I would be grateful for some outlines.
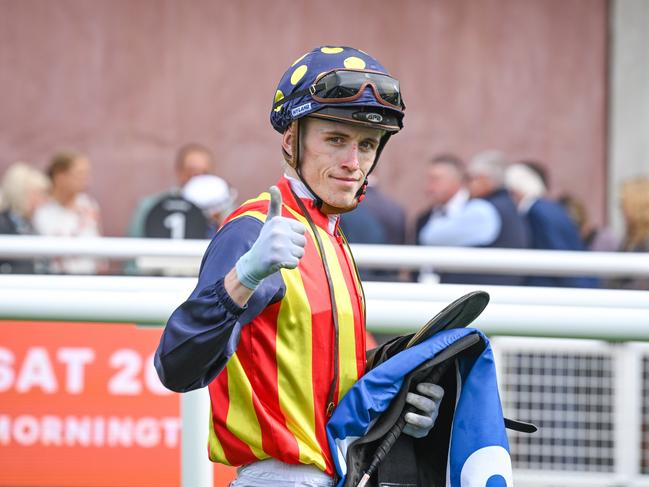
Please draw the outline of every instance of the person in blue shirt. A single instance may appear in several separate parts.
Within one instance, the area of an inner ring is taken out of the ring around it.
[[[482,199],[472,199],[466,184],[467,180],[466,171],[460,159],[451,154],[442,154],[432,159],[427,175],[427,191],[429,199],[432,204],[431,208],[419,216],[417,223],[417,243],[421,245],[448,246],[487,246],[494,242],[500,229],[500,222],[495,208]]]
[[[547,187],[547,177],[539,165],[528,162],[519,162],[507,168],[505,181],[516,202],[519,212],[525,217],[530,230],[532,248],[542,250],[553,250],[582,251],[586,250],[576,225],[562,205],[546,197]],[[531,276],[526,279],[526,285],[561,287],[598,287],[598,279],[583,277]]]
[[[504,187],[504,170],[506,163],[503,155],[496,151],[486,151],[479,154],[472,159],[466,171],[460,160],[444,155],[434,159],[429,170],[429,190],[433,203],[433,207],[429,217],[418,232],[418,243],[422,245],[511,248],[527,248],[529,241],[528,231],[508,192]],[[490,274],[442,273],[439,282],[448,283],[502,285],[522,285],[524,277],[520,276]]]

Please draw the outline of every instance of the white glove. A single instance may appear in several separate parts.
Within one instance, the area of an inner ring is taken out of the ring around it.
[[[413,412],[406,413],[405,417],[406,425],[402,432],[416,438],[421,438],[426,436],[430,431],[434,425],[439,412],[439,408],[444,394],[444,389],[436,384],[422,382],[416,386],[416,390],[422,394],[411,393],[409,392],[406,397],[406,403],[410,404],[419,410],[419,413]]]
[[[270,195],[270,203],[266,220],[257,239],[249,251],[240,257],[235,266],[238,279],[245,287],[254,290],[263,279],[276,272],[281,268],[296,268],[303,254],[306,241],[304,234],[306,230],[304,225],[298,221],[281,216],[282,198],[280,191],[275,185],[269,189]]]

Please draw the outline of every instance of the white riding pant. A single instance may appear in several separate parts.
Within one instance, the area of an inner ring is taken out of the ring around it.
[[[230,484],[230,487],[332,487],[335,485],[332,477],[326,474],[313,465],[297,464],[287,464],[275,459],[266,459],[246,465],[237,469],[238,474],[236,479]]]

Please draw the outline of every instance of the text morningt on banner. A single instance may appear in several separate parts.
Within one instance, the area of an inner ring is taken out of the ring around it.
[[[0,486],[67,486],[177,487],[180,483],[180,453],[181,425],[179,415],[179,396],[165,389],[158,380],[152,359],[161,332],[161,328],[142,328],[130,325],[75,323],[35,323],[0,321]],[[225,472],[225,477],[231,478],[231,472]]]

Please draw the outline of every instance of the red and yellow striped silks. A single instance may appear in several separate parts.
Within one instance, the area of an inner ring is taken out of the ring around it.
[[[328,284],[318,247],[307,221],[300,212],[287,180],[283,179],[278,183],[283,199],[282,216],[297,219],[307,227],[307,242],[304,256],[296,269],[280,271],[286,287],[286,294],[280,302],[271,305],[243,329],[237,350],[223,371],[210,385],[211,415],[209,450],[211,460],[230,465],[243,465],[259,459],[275,458],[284,462],[311,464],[332,475],[334,471],[325,433],[327,398],[334,374],[333,360],[335,335]],[[365,371],[365,314],[362,293],[349,249],[340,238],[327,232],[328,217],[315,209],[310,201],[303,200],[321,238],[333,283],[339,323],[339,384],[334,400],[336,404]],[[259,197],[243,204],[229,219],[250,216],[265,222],[269,195],[263,192]]]

